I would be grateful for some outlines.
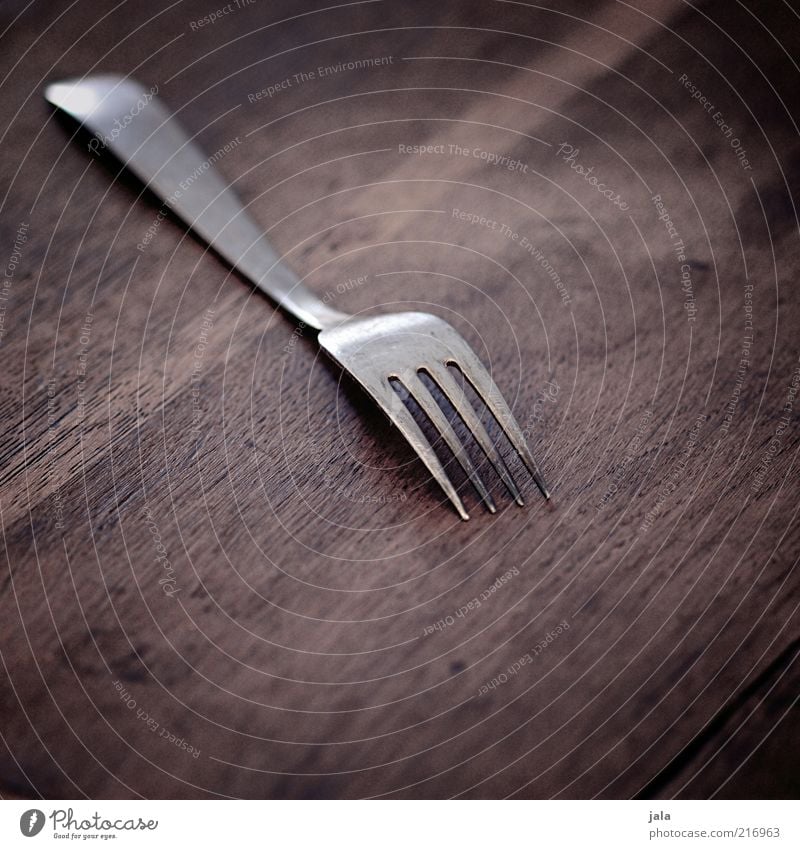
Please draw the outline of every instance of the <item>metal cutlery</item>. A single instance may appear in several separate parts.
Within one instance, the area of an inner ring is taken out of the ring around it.
[[[392,386],[398,381],[422,411],[452,453],[490,511],[497,510],[487,487],[426,381],[432,380],[468,429],[517,503],[523,505],[519,487],[452,369],[456,368],[481,398],[524,463],[544,497],[550,497],[521,429],[493,380],[465,339],[446,321],[425,312],[407,312],[356,318],[332,308],[314,295],[282,261],[232,190],[213,167],[213,159],[205,155],[153,92],[131,78],[112,75],[97,75],[52,83],[45,90],[45,99],[80,122],[202,239],[242,275],[300,321],[318,331],[318,344],[364,388],[402,433],[464,520],[469,518],[458,492],[420,426]]]

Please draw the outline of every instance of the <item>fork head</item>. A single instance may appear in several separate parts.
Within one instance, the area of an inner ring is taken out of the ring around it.
[[[491,512],[496,509],[487,489],[441,407],[422,378],[423,374],[435,384],[457,413],[495,469],[518,504],[524,504],[518,487],[477,413],[450,368],[455,366],[489,409],[513,447],[525,464],[544,497],[549,500],[548,490],[528,447],[523,433],[493,380],[467,342],[449,323],[431,314],[420,312],[405,312],[365,318],[352,318],[337,326],[325,328],[319,335],[319,343],[371,396],[401,432],[447,495],[462,519],[469,518],[460,497],[428,440],[394,388],[393,383],[400,383],[423,412],[464,471]]]

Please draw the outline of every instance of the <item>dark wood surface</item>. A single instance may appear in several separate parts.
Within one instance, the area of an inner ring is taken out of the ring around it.
[[[792,3],[644,3],[368,2],[339,7],[259,0],[197,27],[220,4],[38,0],[1,6],[2,212],[3,281],[0,637],[2,657],[0,791],[21,797],[552,797],[791,797],[798,793],[798,405],[798,67],[800,20]],[[338,307],[352,312],[422,307],[449,319],[482,354],[529,436],[555,494],[547,505],[526,478],[526,508],[515,507],[492,476],[499,515],[485,513],[459,478],[472,519],[462,524],[396,433],[304,334],[176,224],[136,184],[93,156],[41,98],[46,81],[97,70],[132,73],[158,90],[211,154],[238,138],[216,165],[237,187],[288,262]],[[458,145],[469,154],[408,155],[399,145]],[[460,209],[508,226],[519,238],[453,216]],[[320,67],[383,57],[381,64],[301,77]],[[510,170],[473,155],[479,149],[519,162]],[[247,97],[289,78],[275,96]],[[600,195],[592,176],[620,198]]]

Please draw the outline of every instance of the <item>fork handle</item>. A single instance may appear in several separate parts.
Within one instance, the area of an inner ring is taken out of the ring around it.
[[[348,316],[330,307],[314,295],[282,261],[232,189],[213,167],[218,155],[208,156],[194,143],[177,120],[156,96],[158,86],[148,89],[133,79],[114,75],[97,75],[50,84],[44,93],[47,100],[81,122],[99,138],[97,144],[106,147],[199,236],[240,273],[303,323],[319,330],[345,320]]]

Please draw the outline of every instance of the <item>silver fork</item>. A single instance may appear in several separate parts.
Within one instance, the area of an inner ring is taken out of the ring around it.
[[[157,88],[147,89],[133,79],[114,75],[99,75],[49,84],[44,92],[47,101],[74,117],[97,137],[89,147],[105,146],[179,217],[234,268],[304,324],[319,331],[318,344],[366,390],[405,437],[465,521],[469,518],[461,499],[429,441],[391,384],[398,380],[444,441],[491,512],[497,509],[485,485],[446,415],[420,375],[432,380],[458,414],[518,504],[524,504],[518,486],[451,368],[456,367],[484,402],[523,461],[544,497],[550,496],[520,428],[495,383],[469,345],[451,325],[430,313],[408,312],[369,317],[354,317],[330,307],[308,290],[279,257],[233,191],[212,167],[217,156],[206,157],[156,96]]]

